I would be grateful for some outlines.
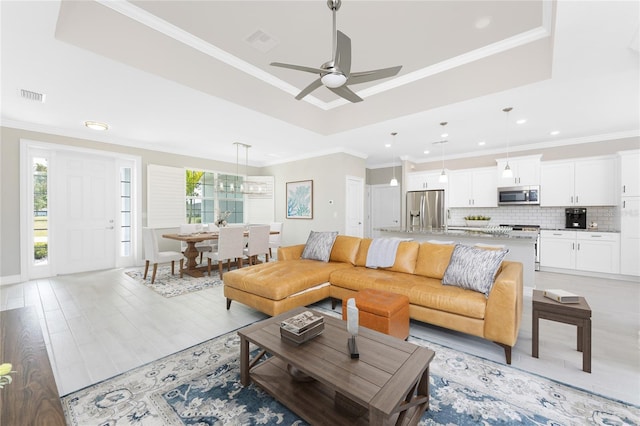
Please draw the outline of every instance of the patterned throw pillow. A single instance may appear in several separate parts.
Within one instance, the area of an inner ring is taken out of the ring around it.
[[[484,294],[488,297],[494,283],[495,275],[508,251],[509,250],[491,250],[462,245],[456,245],[449,264],[441,282],[445,285],[451,285],[480,292]]]
[[[333,232],[317,232],[311,231],[301,257],[304,259],[319,260],[319,261],[328,262],[329,260],[332,248],[338,233],[337,231]]]

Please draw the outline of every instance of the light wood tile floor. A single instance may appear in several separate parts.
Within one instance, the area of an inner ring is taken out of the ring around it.
[[[119,270],[109,270],[48,278],[0,287],[0,311],[34,304],[37,308],[60,395],[66,394],[266,317],[262,314],[237,302],[227,311],[221,287],[166,299],[136,282]],[[561,288],[585,296],[593,311],[593,325],[592,374],[582,372],[582,353],[575,351],[576,331],[575,326],[540,320],[540,359],[531,358],[531,294],[525,294],[524,313],[519,339],[513,351],[512,366],[617,399],[640,405],[640,283],[542,272],[536,272],[536,289]],[[411,334],[504,364],[504,353],[500,347],[482,339],[412,321]],[[330,307],[329,301],[323,301],[320,305]]]

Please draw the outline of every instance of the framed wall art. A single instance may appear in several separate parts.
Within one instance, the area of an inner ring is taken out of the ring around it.
[[[313,180],[307,180],[303,181],[286,182],[286,208],[287,210],[286,219],[313,219]]]

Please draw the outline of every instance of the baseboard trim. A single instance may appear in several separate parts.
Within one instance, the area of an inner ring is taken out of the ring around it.
[[[14,275],[10,276],[0,276],[0,286],[9,285],[18,283],[22,281],[22,279],[21,275]]]

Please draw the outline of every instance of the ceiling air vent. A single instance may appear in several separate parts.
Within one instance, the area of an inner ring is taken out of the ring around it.
[[[20,92],[21,97],[28,100],[32,101],[36,101],[41,103],[45,103],[46,98],[45,94],[35,92],[23,89],[21,89]]]
[[[272,49],[279,44],[278,40],[261,30],[257,30],[253,33],[245,38],[245,43],[246,42],[254,48],[262,52],[262,53],[266,53]]]

